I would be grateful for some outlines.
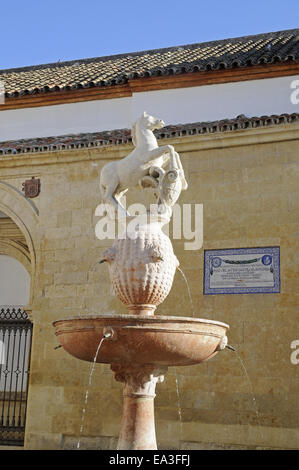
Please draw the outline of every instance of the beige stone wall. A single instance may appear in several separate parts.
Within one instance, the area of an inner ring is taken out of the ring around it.
[[[236,347],[247,369],[256,401],[252,397],[251,388],[235,353],[225,350],[207,363],[193,367],[170,368],[163,384],[157,385],[156,410],[156,427],[159,448],[299,448],[299,367],[290,362],[290,342],[298,337],[298,296],[296,268],[298,264],[298,124],[270,128],[175,139],[171,142],[180,153],[189,183],[189,189],[181,195],[180,203],[202,203],[204,208],[204,247],[198,251],[184,251],[183,240],[174,240],[174,249],[189,282],[197,316],[230,323],[229,342]],[[110,292],[107,268],[104,264],[92,269],[105,248],[111,245],[111,241],[102,242],[96,239],[94,229],[97,220],[94,211],[99,202],[98,175],[102,165],[109,159],[117,159],[129,153],[129,145],[108,148],[10,157],[1,163],[0,178],[20,190],[23,181],[32,176],[41,177],[41,195],[32,201],[40,213],[36,218],[25,213],[25,225],[31,234],[36,260],[35,264],[31,315],[34,325],[25,447],[29,449],[76,448],[91,364],[78,361],[67,354],[62,348],[54,350],[58,344],[52,325],[54,320],[78,314],[124,312],[124,308]],[[281,246],[281,294],[203,296],[203,249],[246,247]],[[114,380],[108,365],[98,364],[90,388],[81,442],[81,448],[115,448],[120,425],[122,398],[122,385]],[[172,290],[165,302],[157,310],[157,314],[191,316],[187,291],[183,280],[177,272]],[[131,191],[129,202],[136,200],[137,191]],[[13,209],[22,220],[21,206]],[[7,206],[13,203],[12,197],[7,197]]]

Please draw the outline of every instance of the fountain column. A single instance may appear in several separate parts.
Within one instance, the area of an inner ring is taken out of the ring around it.
[[[115,375],[115,379],[124,383],[123,390],[123,411],[119,438],[117,450],[157,450],[154,414],[154,406],[155,390],[156,384],[164,380],[164,375],[167,371],[167,367],[159,367],[152,365],[135,366],[131,365],[112,364],[111,367]]]

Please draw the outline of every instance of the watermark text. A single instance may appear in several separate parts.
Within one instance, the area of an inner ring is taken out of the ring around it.
[[[299,340],[293,340],[290,345],[291,349],[293,349],[295,350],[291,353],[290,360],[293,365],[295,365],[299,364]]]
[[[131,234],[137,233],[140,224],[140,220],[144,220],[147,223],[155,223],[160,208],[155,204],[151,204],[149,213],[146,211],[146,207],[140,203],[130,204],[127,210],[130,215],[129,219],[125,220],[121,214],[115,214],[114,208],[108,204],[98,204],[94,215],[101,218],[96,224],[95,231],[96,237],[101,240],[109,239],[113,241],[116,237],[120,239]],[[163,227],[163,232],[168,236],[176,240],[184,240],[184,250],[197,250],[201,248],[203,243],[203,204],[182,204],[184,205],[175,204],[172,208],[172,216],[169,223],[166,223]],[[126,207],[125,200],[124,207]]]
[[[297,79],[298,80],[293,80],[291,83],[290,88],[293,89],[290,96],[290,100],[293,105],[295,105],[299,104],[299,80]]]

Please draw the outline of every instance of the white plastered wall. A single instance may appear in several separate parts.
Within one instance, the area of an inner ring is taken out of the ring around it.
[[[129,128],[144,110],[164,120],[166,124],[188,123],[233,118],[242,113],[250,117],[255,116],[298,112],[299,106],[291,103],[292,84],[299,76],[290,76],[267,79],[175,89],[133,93],[132,97],[74,103],[50,106],[12,110],[0,111],[0,141],[81,133],[125,128]]]
[[[0,306],[25,306],[28,304],[30,295],[30,276],[23,265],[18,261],[12,257],[0,254]]]

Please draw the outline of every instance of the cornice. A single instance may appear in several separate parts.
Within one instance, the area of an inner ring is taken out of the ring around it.
[[[210,132],[204,133],[201,132],[195,133],[190,124],[180,131],[164,133],[160,132],[163,135],[158,136],[159,145],[170,144],[174,145],[177,151],[181,153],[185,153],[210,149],[217,149],[285,141],[299,140],[299,115],[294,115],[297,118],[290,122],[285,122],[259,127],[250,127],[240,128],[236,130],[232,129],[227,129],[228,124],[224,124],[220,122],[215,123],[214,129]],[[79,162],[116,160],[125,156],[134,148],[127,135],[126,141],[110,142],[103,143],[101,140],[99,145],[91,145],[91,143],[74,145],[74,148],[58,148],[57,144],[51,150],[26,152],[27,153],[11,153],[0,156],[0,174],[2,169],[32,166],[69,164]],[[178,126],[168,126],[171,127],[180,127]],[[212,126],[214,123],[208,123]]]

